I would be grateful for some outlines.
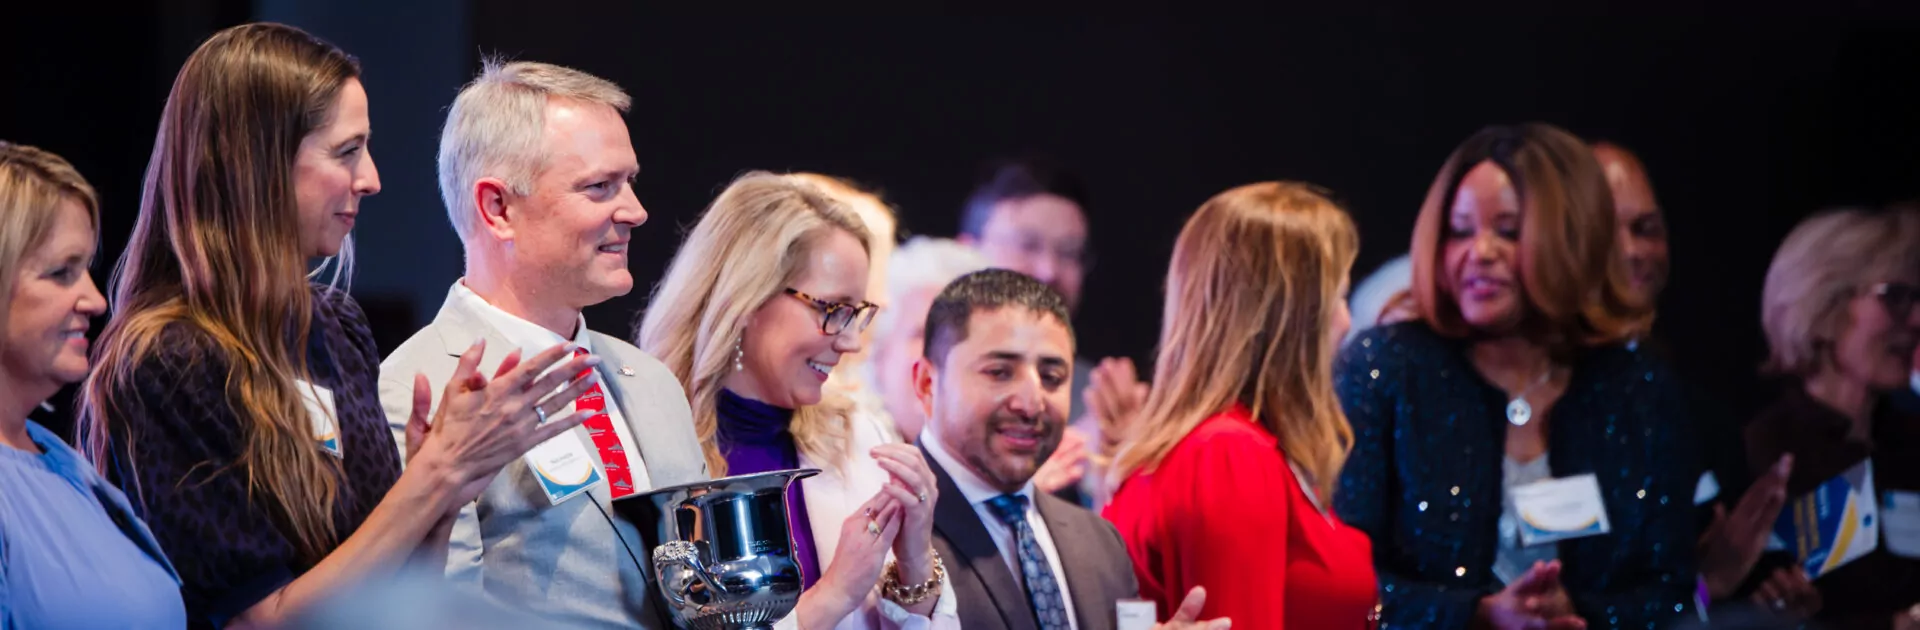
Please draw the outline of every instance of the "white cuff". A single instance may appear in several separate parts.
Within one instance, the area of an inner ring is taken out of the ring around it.
[[[897,603],[880,595],[877,588],[872,597],[877,600],[877,607],[882,616],[895,628],[902,630],[925,630],[935,627],[957,627],[957,602],[949,580],[943,580],[935,605],[930,617],[913,614]],[[947,621],[951,622],[935,624],[935,621]]]

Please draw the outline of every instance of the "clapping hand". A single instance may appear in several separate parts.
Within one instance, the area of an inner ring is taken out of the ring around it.
[[[592,414],[577,410],[564,416],[553,417],[595,384],[592,368],[601,362],[596,356],[571,357],[571,345],[562,343],[523,361],[518,349],[506,356],[490,380],[477,369],[487,345],[482,339],[461,355],[453,375],[443,389],[440,406],[430,423],[424,419],[431,404],[424,376],[416,376],[413,409],[408,424],[409,462],[428,457],[449,471],[456,486],[454,507],[473,501],[503,467],[537,445],[576,427]]]
[[[1709,595],[1717,599],[1732,595],[1757,563],[1786,499],[1786,485],[1791,473],[1793,457],[1789,454],[1781,457],[1767,474],[1761,477],[1742,495],[1730,515],[1721,505],[1715,505],[1712,520],[1700,536],[1697,546],[1701,572],[1707,583]]]
[[[1088,457],[1085,439],[1080,431],[1072,427],[1068,427],[1063,430],[1061,443],[1035,473],[1033,482],[1039,491],[1051,494],[1078,483],[1084,476],[1088,462]]]
[[[1801,567],[1796,566],[1776,569],[1758,588],[1752,597],[1755,603],[1777,614],[1797,620],[1811,619],[1823,606],[1823,598]]]
[[[1494,630],[1585,630],[1586,622],[1574,613],[1571,603],[1559,581],[1561,567],[1558,561],[1535,564],[1528,572],[1508,585],[1504,590],[1481,599],[1476,619],[1476,627]]]
[[[1133,361],[1126,358],[1108,358],[1101,361],[1091,372],[1089,384],[1082,393],[1082,401],[1099,428],[1101,440],[1097,446],[1101,455],[1112,456],[1118,444],[1126,438],[1139,411],[1144,405],[1150,391],[1149,385],[1139,380]]]
[[[800,628],[831,628],[858,608],[879,582],[886,558],[901,530],[903,505],[893,494],[882,490],[843,521],[833,556],[816,586],[803,593],[793,615]]]
[[[1179,607],[1168,621],[1155,625],[1153,630],[1230,630],[1232,620],[1224,618],[1202,621],[1198,619],[1204,607],[1206,595],[1204,587],[1197,586],[1190,590]]]
[[[917,447],[904,444],[886,444],[873,448],[871,454],[882,469],[889,473],[890,479],[881,492],[893,497],[901,507],[901,529],[894,543],[894,554],[902,569],[902,580],[909,583],[922,582],[932,577],[932,525],[939,494],[936,478]]]

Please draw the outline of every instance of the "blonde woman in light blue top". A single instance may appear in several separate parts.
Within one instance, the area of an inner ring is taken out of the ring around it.
[[[90,319],[104,313],[107,304],[88,274],[96,249],[99,210],[95,192],[64,159],[36,148],[0,142],[0,629],[108,628],[183,629],[187,621],[176,575],[147,528],[132,511],[124,495],[103,480],[62,440],[27,416],[63,386],[83,380],[89,369],[87,332]]]

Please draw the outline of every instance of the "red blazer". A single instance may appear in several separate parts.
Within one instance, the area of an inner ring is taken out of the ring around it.
[[[1166,620],[1193,586],[1205,586],[1207,594],[1202,620],[1228,616],[1236,629],[1353,630],[1367,628],[1378,599],[1369,540],[1365,534],[1338,521],[1330,513],[1316,508],[1292,472],[1275,436],[1253,422],[1247,409],[1240,405],[1206,420],[1180,441],[1154,470],[1135,473],[1122,483],[1103,515],[1117,526],[1128,547],[1143,598],[1158,602],[1161,619]]]

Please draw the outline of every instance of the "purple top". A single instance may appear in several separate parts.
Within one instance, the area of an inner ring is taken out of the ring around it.
[[[789,429],[793,411],[745,398],[723,388],[717,402],[718,429],[717,441],[727,463],[729,476],[799,468],[798,456],[794,439]],[[789,519],[794,545],[793,553],[802,570],[803,589],[810,588],[818,581],[821,571],[801,483],[790,485],[788,500]]]

